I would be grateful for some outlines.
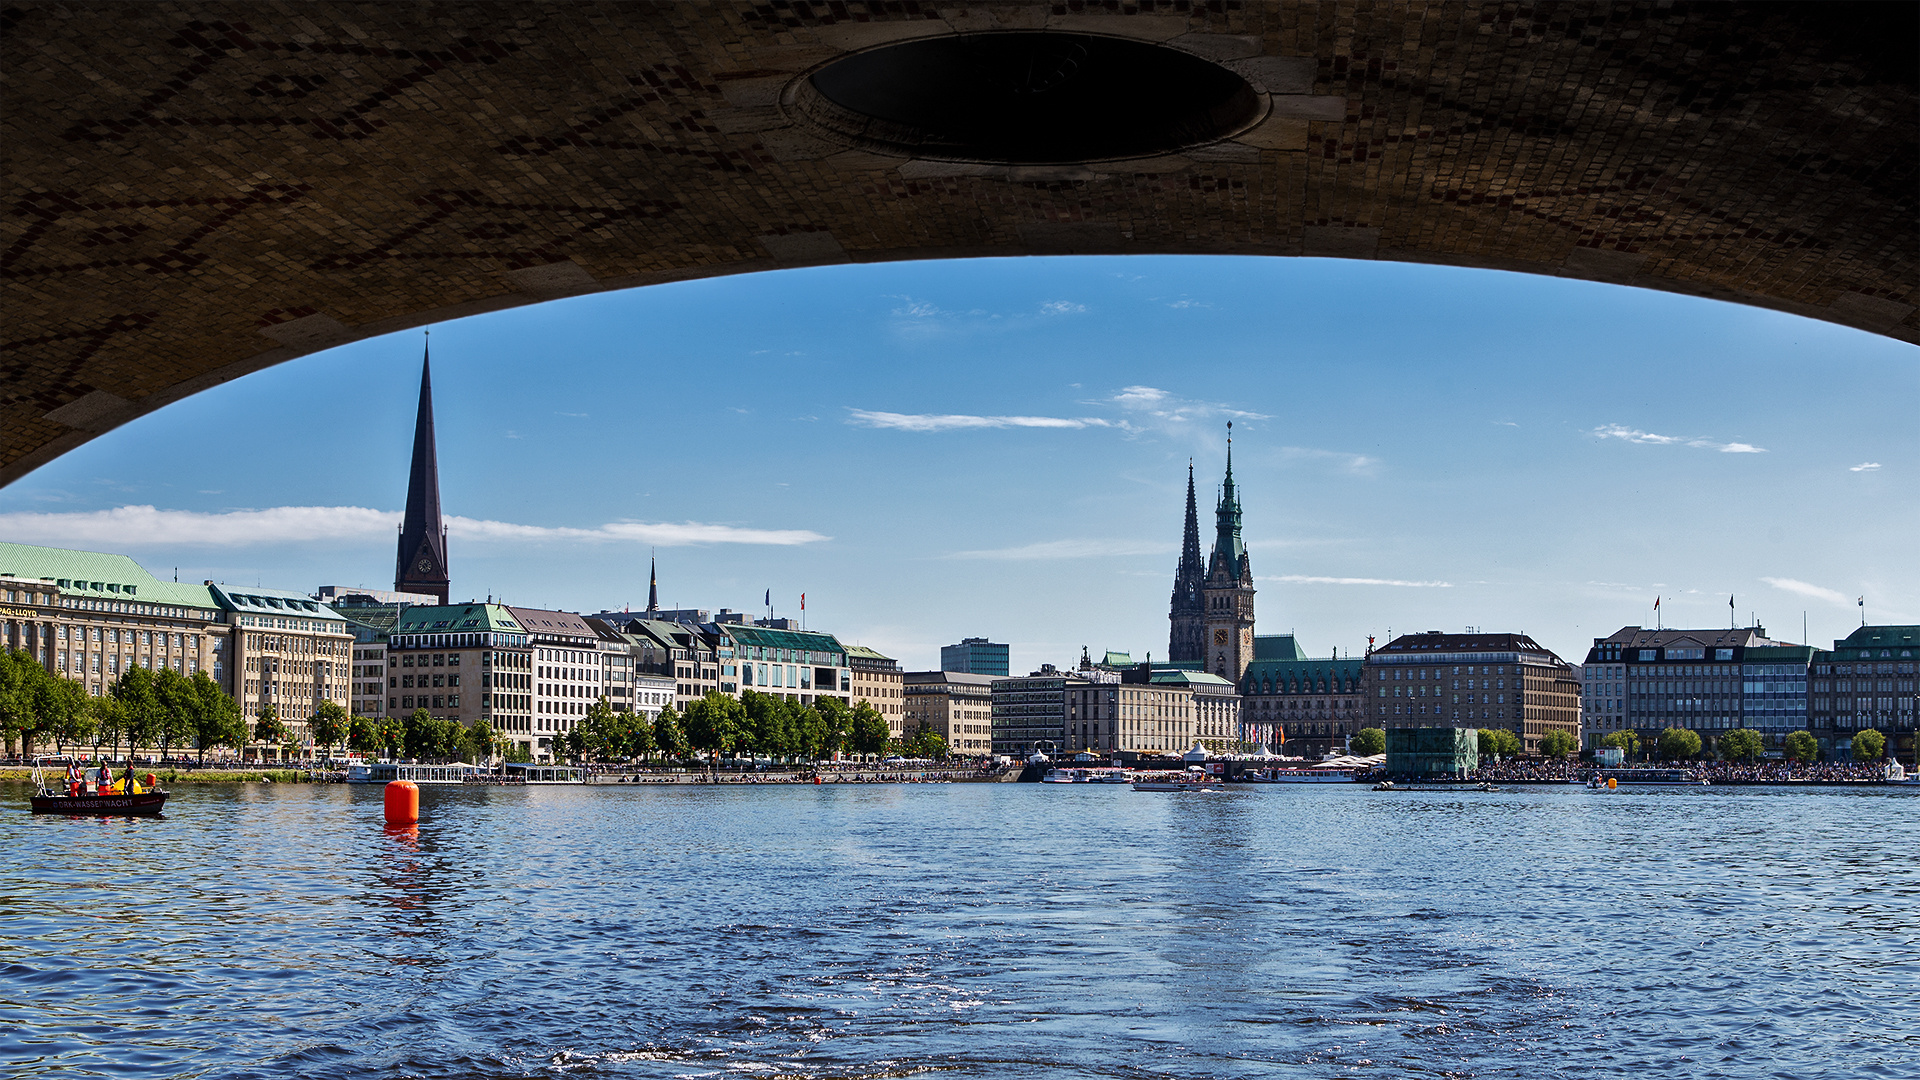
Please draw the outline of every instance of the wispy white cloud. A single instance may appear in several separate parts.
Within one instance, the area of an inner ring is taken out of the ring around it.
[[[149,505],[130,505],[105,510],[68,513],[0,513],[0,535],[15,542],[110,549],[167,545],[232,547],[317,541],[361,540],[390,537],[403,518],[401,513],[361,507],[285,507],[217,512],[161,510]],[[453,536],[467,540],[512,542],[547,541],[624,542],[677,546],[724,543],[787,546],[823,541],[831,538],[808,530],[755,529],[693,522],[673,523],[615,522],[591,528],[537,526],[453,516],[446,521]]]
[[[1095,417],[997,416],[959,414],[907,414],[850,408],[847,423],[857,426],[917,432],[935,432],[976,429],[1025,428],[1080,429],[1123,427],[1119,423]]]
[[[1177,437],[1211,441],[1218,438],[1220,432],[1200,427],[1230,420],[1265,420],[1268,415],[1233,407],[1225,404],[1185,398],[1165,389],[1143,385],[1125,386],[1104,399],[1086,403],[1118,407],[1124,413],[1129,431],[1154,431]]]
[[[1085,313],[1088,309],[1085,305],[1070,301],[1060,300],[1043,303],[1039,308],[1042,315],[1060,315]]]
[[[1357,475],[1371,475],[1378,471],[1382,461],[1378,458],[1350,452],[1301,447],[1284,446],[1279,451],[1283,460],[1327,462],[1346,472]]]
[[[948,558],[1015,561],[1160,555],[1172,553],[1175,549],[1173,545],[1161,542],[1100,539],[1064,539],[1030,544],[1007,548],[954,552]]]
[[[1877,471],[1882,467],[1880,463],[1874,462],[1864,462],[1856,466],[1850,467],[1849,471],[1858,472]]]
[[[1642,445],[1681,445],[1727,453],[1757,454],[1768,452],[1763,448],[1740,442],[1722,442],[1703,437],[1663,435],[1626,427],[1618,424],[1608,424],[1592,429],[1592,434],[1601,439],[1611,438]]]
[[[1319,584],[1385,586],[1423,588],[1452,588],[1454,584],[1444,581],[1418,581],[1394,579],[1300,575],[1281,575],[1256,578],[1262,581],[1271,581],[1294,584]]]
[[[1835,605],[1844,607],[1853,605],[1853,600],[1837,591],[1795,579],[1770,577],[1761,577],[1763,582],[1776,588],[1813,599],[1821,600]]]

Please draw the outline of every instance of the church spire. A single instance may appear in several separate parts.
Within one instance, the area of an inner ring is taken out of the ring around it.
[[[650,555],[650,577],[648,598],[646,614],[649,619],[656,618],[658,613],[657,574],[657,559]]]
[[[1226,472],[1216,513],[1216,538],[1209,570],[1209,577],[1220,577],[1223,573],[1226,581],[1251,580],[1250,568],[1242,536],[1242,508],[1233,479],[1231,456],[1232,440],[1230,420],[1228,427]]]
[[[1202,596],[1205,574],[1205,565],[1201,556],[1193,465],[1190,459],[1182,547],[1170,607],[1171,628],[1169,658],[1175,662],[1204,660],[1204,602]]]
[[[432,594],[443,604],[448,602],[449,582],[445,525],[442,520],[431,393],[430,356],[423,346],[423,365],[414,443],[404,518],[398,543],[395,591]]]

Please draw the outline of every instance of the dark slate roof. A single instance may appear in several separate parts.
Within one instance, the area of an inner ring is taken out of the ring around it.
[[[580,614],[544,609],[533,609],[510,605],[509,609],[529,634],[572,638],[595,642],[599,636]]]
[[[1650,629],[1631,625],[1598,642],[1635,648],[1662,648],[1671,646],[1730,647],[1763,646],[1788,644],[1767,639],[1762,627],[1705,629]]]
[[[1524,634],[1498,633],[1460,634],[1423,633],[1403,635],[1396,638],[1373,654],[1418,655],[1425,652],[1450,653],[1507,652],[1528,653],[1559,659],[1551,651]]]

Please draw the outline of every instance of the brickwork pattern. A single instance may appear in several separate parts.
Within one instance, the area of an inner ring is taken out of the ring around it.
[[[17,3],[2,9],[6,191],[0,193],[0,271],[7,317],[0,339],[0,483],[107,429],[207,386],[340,342],[556,296],[782,266],[934,256],[1139,252],[1338,256],[1510,269],[1667,289],[1774,307],[1920,343],[1920,245],[1912,42],[1809,5],[1240,3],[961,4],[793,0],[726,4]],[[793,80],[846,52],[933,33],[1049,27],[1156,41],[1235,68],[1271,98],[1268,120],[1231,141],[1138,161],[1039,167],[909,160],[840,145],[781,107]]]

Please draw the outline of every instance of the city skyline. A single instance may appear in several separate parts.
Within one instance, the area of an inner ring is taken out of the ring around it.
[[[930,669],[941,646],[974,635],[1012,643],[1014,671],[1073,661],[1082,646],[1162,655],[1188,459],[1204,480],[1220,476],[1229,418],[1264,634],[1294,633],[1312,654],[1364,650],[1366,637],[1471,625],[1532,635],[1565,657],[1624,625],[1653,625],[1656,595],[1668,626],[1721,624],[1730,593],[1776,637],[1822,644],[1858,625],[1857,595],[1874,623],[1912,621],[1920,600],[1896,539],[1915,531],[1912,434],[1896,421],[1915,379],[1910,346],[1795,317],[1671,295],[1509,274],[1328,261],[1137,258],[995,261],[793,271],[583,298],[438,326],[440,463],[454,544],[453,595],[584,611],[645,605],[651,549],[662,561],[662,606],[758,610],[766,589],[783,615],[807,592],[809,625]],[[206,392],[93,442],[0,492],[0,534],[8,540],[129,552],[159,572],[311,590],[324,582],[384,588],[406,479],[421,337],[412,332],[336,349]],[[267,460],[193,456],[208,430],[241,418],[276,418]],[[1396,302],[1393,317],[1371,317],[1373,297]]]

